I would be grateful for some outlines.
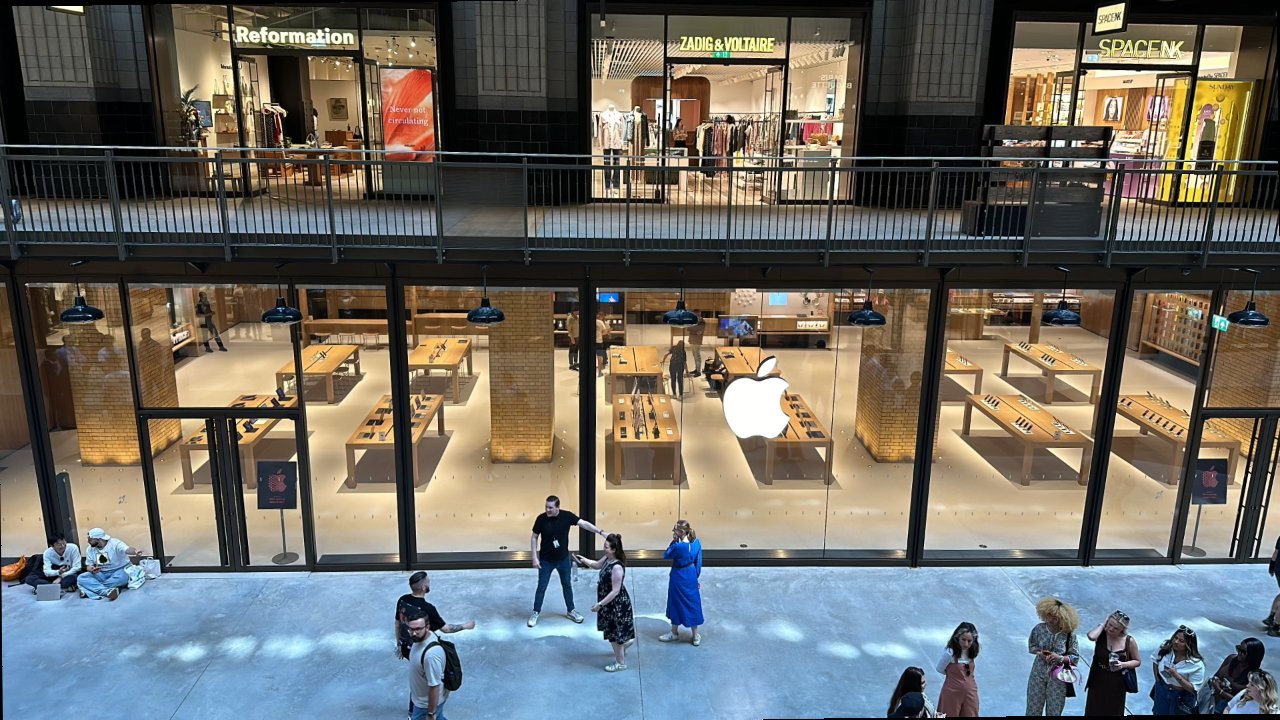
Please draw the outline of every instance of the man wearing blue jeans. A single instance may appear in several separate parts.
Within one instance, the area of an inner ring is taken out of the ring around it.
[[[92,528],[88,534],[88,546],[85,553],[86,571],[78,576],[77,583],[82,596],[91,599],[113,601],[118,598],[120,589],[126,587],[130,581],[124,569],[132,563],[130,556],[140,554],[139,550],[131,547],[122,541],[111,537],[101,528]]]
[[[572,559],[568,549],[568,538],[571,527],[580,527],[604,537],[607,533],[569,511],[561,510],[559,497],[552,495],[546,499],[545,512],[536,519],[532,529],[531,550],[533,557],[533,567],[539,571],[539,580],[533,610],[527,625],[532,628],[537,624],[552,571],[557,572],[561,582],[568,618],[577,623],[583,623],[584,617],[575,610],[571,580]]]

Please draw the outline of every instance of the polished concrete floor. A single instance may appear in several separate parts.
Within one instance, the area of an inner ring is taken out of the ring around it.
[[[1258,624],[1277,588],[1262,565],[1181,567],[892,569],[848,568],[706,568],[702,578],[707,620],[702,647],[656,642],[665,629],[666,569],[636,567],[628,581],[636,606],[639,641],[629,654],[629,671],[608,675],[609,649],[590,621],[578,626],[565,619],[559,591],[550,591],[537,629],[524,625],[536,579],[534,570],[432,572],[432,599],[448,622],[477,621],[477,629],[454,636],[466,673],[463,685],[445,707],[450,720],[486,719],[751,720],[759,718],[883,717],[895,681],[905,666],[925,667],[929,694],[935,701],[943,679],[931,668],[951,631],[961,620],[976,623],[982,644],[977,673],[983,715],[1021,715],[1030,660],[1025,641],[1035,623],[1034,602],[1050,593],[1078,607],[1086,630],[1118,607],[1127,612],[1144,659],[1182,623],[1196,629],[1206,663],[1215,668],[1243,637],[1261,637],[1268,650],[1263,667],[1276,673],[1280,642],[1261,633]],[[2,590],[4,717],[185,718],[295,717],[322,718],[402,718],[406,707],[408,666],[392,656],[392,612],[408,573],[167,575],[108,604],[75,599],[38,603],[25,586]],[[1131,713],[1151,713],[1149,663],[1140,669],[1141,692],[1128,698]],[[573,584],[578,607],[586,612],[595,596],[594,577],[584,571]],[[1068,700],[1067,714],[1081,715],[1084,698]],[[76,688],[53,700],[42,687]]]

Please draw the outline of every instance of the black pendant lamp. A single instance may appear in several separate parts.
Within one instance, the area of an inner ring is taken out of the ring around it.
[[[277,280],[278,294],[276,305],[262,314],[260,322],[270,325],[291,325],[301,322],[303,318],[301,312],[287,304],[279,277],[279,271],[282,265],[277,265]]]
[[[869,266],[864,268],[868,273],[868,284],[867,293],[862,308],[851,313],[848,318],[848,322],[852,325],[862,327],[875,327],[886,325],[886,317],[874,309],[872,301],[872,279],[873,271]]]
[[[680,296],[675,308],[664,313],[663,320],[665,324],[676,327],[691,327],[696,325],[702,320],[697,314],[687,309],[684,297],[683,266],[679,270],[681,277],[681,287]]]
[[[104,313],[101,309],[87,304],[86,300],[81,291],[78,281],[76,281],[76,292],[72,307],[65,310],[60,314],[60,321],[64,324],[80,325],[91,324],[104,318]]]
[[[1244,328],[1261,328],[1269,326],[1269,318],[1257,310],[1255,301],[1257,280],[1259,271],[1249,268],[1243,269],[1254,275],[1250,298],[1243,309],[1229,314],[1227,318],[1231,324]]]
[[[1056,307],[1043,313],[1041,320],[1043,324],[1062,327],[1079,326],[1081,322],[1081,316],[1076,312],[1070,309],[1066,300],[1069,269],[1060,265],[1057,269],[1064,273],[1064,284],[1061,297]]]
[[[487,293],[487,265],[482,268],[484,286],[482,299],[479,306],[469,311],[467,315],[467,320],[471,325],[490,326],[502,323],[505,319],[505,315],[502,310],[491,306]]]

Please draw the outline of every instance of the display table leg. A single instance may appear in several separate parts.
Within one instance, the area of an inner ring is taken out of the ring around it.
[[[764,483],[772,486],[774,475],[773,444],[768,440],[764,441],[765,464]]]
[[[615,442],[614,445],[614,471],[615,481],[620,483],[623,478],[623,444]]]
[[[244,463],[248,470],[244,474],[244,485],[250,490],[256,490],[258,484],[256,473],[256,459],[254,449],[252,445],[239,446],[243,454]]]
[[[1033,462],[1033,447],[1029,444],[1024,446],[1024,452],[1021,475],[1021,484],[1024,486],[1030,486],[1030,478]]]
[[[355,454],[355,450],[352,446],[348,445],[346,449],[347,477],[345,485],[349,488],[356,488],[358,483],[355,474],[355,465],[356,461]]]
[[[1003,358],[1000,376],[1007,376],[1009,367],[1011,350],[1006,346],[1003,351]]]
[[[191,451],[185,446],[180,446],[179,451],[183,477],[183,488],[189,490],[194,488],[194,482],[192,466],[190,454]]]
[[[455,403],[460,403],[460,366],[455,366],[452,371],[453,387],[453,399]]]
[[[1096,404],[1098,400],[1101,380],[1101,372],[1097,373],[1093,373],[1093,377],[1090,396],[1090,402]]]
[[[330,373],[326,375],[326,397],[328,404],[335,404],[335,390],[334,373]]]
[[[1045,371],[1046,383],[1046,389],[1044,403],[1046,404],[1052,404],[1055,386],[1056,373],[1052,371]]]
[[[467,371],[469,376],[474,376],[473,357],[473,351],[469,348],[466,355],[467,367]]]
[[[1235,472],[1237,468],[1240,453],[1239,446],[1228,448],[1228,484],[1234,484]]]
[[[971,431],[971,425],[973,406],[972,402],[966,402],[963,416],[962,431],[962,435],[969,435]]]
[[[1092,456],[1092,444],[1087,444],[1082,447],[1082,454],[1080,470],[1078,478],[1078,484],[1082,486],[1087,486],[1089,482],[1089,475],[1091,470]]]
[[[975,394],[982,394],[983,376],[983,371],[979,370],[975,375]]]

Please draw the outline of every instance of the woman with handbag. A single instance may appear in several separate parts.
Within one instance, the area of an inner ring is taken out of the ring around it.
[[[1265,655],[1265,646],[1258,638],[1248,637],[1235,647],[1236,652],[1224,659],[1218,670],[1209,679],[1199,694],[1199,703],[1200,714],[1221,714],[1229,701],[1247,687],[1250,674],[1260,669],[1261,663]],[[1209,699],[1203,698],[1207,694]]]
[[[1028,640],[1028,650],[1035,656],[1028,680],[1026,716],[1061,716],[1067,696],[1074,696],[1074,683],[1078,678],[1079,651],[1075,632],[1079,625],[1079,616],[1073,607],[1054,598],[1045,598],[1037,603],[1036,609],[1041,622],[1034,627]]]
[[[1124,716],[1126,695],[1137,692],[1136,670],[1141,664],[1139,650],[1136,642],[1128,631],[1130,620],[1129,615],[1117,610],[1087,634],[1088,639],[1095,642],[1095,646],[1086,687],[1087,695],[1084,716]]]
[[[948,717],[978,717],[980,710],[979,697],[975,674],[976,658],[979,652],[978,630],[972,623],[962,622],[955,629],[936,665],[936,670],[945,676],[937,707],[938,712]]]
[[[1259,670],[1250,673],[1247,686],[1236,695],[1225,707],[1223,714],[1277,714],[1280,710],[1277,697],[1277,686],[1274,677],[1268,672]]]
[[[1198,643],[1194,630],[1182,624],[1152,657],[1155,682],[1151,695],[1154,702],[1153,715],[1185,715],[1196,714],[1196,695],[1203,684],[1205,672],[1203,659],[1198,651]]]

